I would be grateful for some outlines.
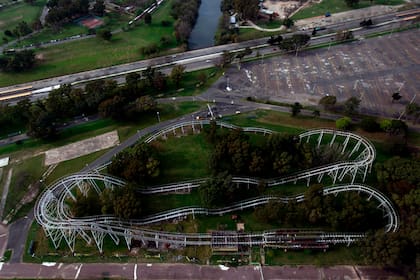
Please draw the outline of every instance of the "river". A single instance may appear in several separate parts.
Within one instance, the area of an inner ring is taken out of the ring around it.
[[[214,37],[218,26],[219,20],[222,14],[220,10],[220,5],[222,0],[201,0],[201,4],[199,8],[199,14],[195,25],[190,35],[188,44],[190,49],[197,49],[214,46]]]

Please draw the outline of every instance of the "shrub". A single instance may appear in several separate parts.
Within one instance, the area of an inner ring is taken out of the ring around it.
[[[351,126],[351,119],[348,117],[345,117],[341,118],[337,120],[336,121],[336,127],[337,129],[348,130]]]
[[[371,117],[363,117],[360,123],[360,127],[365,131],[370,132],[376,132],[381,130],[379,123],[377,122],[375,118]]]

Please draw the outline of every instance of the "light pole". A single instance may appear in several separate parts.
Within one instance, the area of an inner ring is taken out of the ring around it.
[[[160,115],[159,111],[155,112],[157,113],[157,117],[159,123],[160,121]]]
[[[232,89],[229,85],[229,77],[230,76],[226,75],[227,82],[226,89],[229,93]]]

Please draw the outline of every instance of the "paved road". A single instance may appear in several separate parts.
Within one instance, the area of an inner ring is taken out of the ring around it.
[[[230,268],[222,266],[207,266],[184,264],[118,264],[114,263],[104,264],[55,264],[51,263],[39,264],[13,264],[5,263],[0,268],[0,275],[1,279],[20,278],[65,279],[95,279],[112,278],[135,279],[225,279],[233,280],[238,279],[254,280],[261,279],[350,279],[388,279],[399,276],[395,273],[372,267],[335,266],[331,267],[299,266],[279,266],[275,267],[243,266],[235,268]]]

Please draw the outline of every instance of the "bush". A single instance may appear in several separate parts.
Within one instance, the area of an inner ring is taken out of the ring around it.
[[[348,117],[344,117],[339,119],[336,121],[336,127],[337,129],[346,130],[350,129],[352,122],[351,124],[351,119]]]
[[[319,105],[321,105],[323,106],[325,110],[329,110],[333,108],[337,101],[337,100],[336,96],[323,96],[319,101]]]
[[[140,51],[144,56],[149,56],[155,54],[157,54],[159,52],[159,48],[158,48],[157,44],[153,43],[141,48]]]
[[[163,27],[167,27],[171,26],[171,22],[166,20],[163,20],[162,19],[161,24]]]
[[[363,117],[359,125],[364,131],[371,132],[377,132],[381,130],[379,123],[377,122],[375,118],[371,117]]]

